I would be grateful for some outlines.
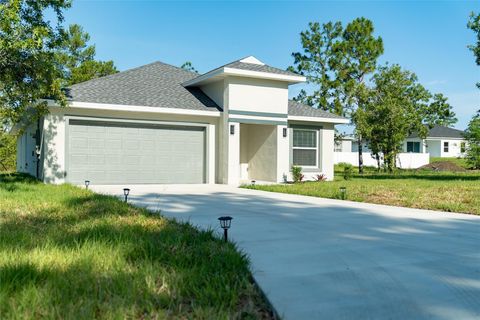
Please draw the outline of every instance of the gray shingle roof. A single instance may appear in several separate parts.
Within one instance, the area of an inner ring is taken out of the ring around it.
[[[328,112],[320,109],[317,109],[307,105],[291,100],[289,100],[288,107],[288,114],[294,116],[317,117],[336,119],[347,119],[345,118]]]
[[[156,62],[108,76],[95,79],[74,85],[66,89],[67,96],[71,101],[98,103],[128,105],[157,107],[174,108],[193,110],[214,111],[221,110],[221,108],[198,88],[186,88],[182,86],[182,83],[198,76],[198,74],[160,62]]]
[[[301,75],[295,73],[284,70],[266,65],[262,65],[249,63],[245,63],[238,61],[234,61],[234,62],[224,65],[223,67],[233,68],[237,69],[253,71],[262,72],[272,73],[277,74],[293,76],[299,76]]]
[[[433,128],[429,130],[427,137],[436,138],[452,138],[463,139],[464,137],[464,131],[463,131],[456,129],[438,125],[433,127]],[[409,138],[414,138],[418,137],[418,133],[414,133],[409,136]]]

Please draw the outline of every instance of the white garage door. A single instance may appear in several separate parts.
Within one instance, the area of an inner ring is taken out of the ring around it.
[[[104,121],[76,120],[71,119],[68,126],[67,149],[67,181],[76,184],[83,184],[85,180],[90,180],[92,184],[138,184],[171,183],[205,183],[205,127],[196,127],[147,124],[136,124]]]

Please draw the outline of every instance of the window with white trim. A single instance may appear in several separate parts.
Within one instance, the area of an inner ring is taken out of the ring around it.
[[[449,142],[444,142],[443,151],[447,153],[449,152]]]
[[[293,152],[293,165],[304,167],[318,167],[318,130],[314,129],[293,129],[293,142],[292,146]]]
[[[420,142],[416,142],[408,141],[407,144],[407,152],[412,153],[420,153]]]

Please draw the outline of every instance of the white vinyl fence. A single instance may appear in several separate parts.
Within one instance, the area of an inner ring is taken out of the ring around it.
[[[405,169],[413,169],[418,168],[424,165],[429,164],[429,159],[430,157],[429,153],[399,153],[396,160],[397,167]],[[334,152],[334,164],[343,163],[349,163],[355,166],[358,166],[358,152]],[[377,166],[377,162],[375,158],[368,152],[363,152],[363,162],[364,166]],[[382,159],[381,161],[382,165],[383,163]]]

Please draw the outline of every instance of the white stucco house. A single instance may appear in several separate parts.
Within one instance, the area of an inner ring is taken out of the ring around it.
[[[405,141],[403,145],[403,151],[410,153],[429,153],[431,157],[464,157],[466,152],[467,142],[464,137],[464,132],[453,128],[442,126],[436,126],[429,130],[426,139],[422,139],[416,134],[410,135]]]
[[[290,178],[291,164],[302,166],[307,179],[321,173],[333,180],[334,125],[348,123],[347,119],[288,100],[289,85],[305,82],[305,77],[269,66],[251,56],[220,67],[201,75],[159,62],[74,85],[68,89],[69,107],[61,108],[50,101],[50,113],[35,123],[29,124],[18,139],[17,170],[31,174],[48,183],[64,183],[83,184],[86,179],[95,184],[218,183],[235,185],[251,180],[275,182],[282,182]]]

